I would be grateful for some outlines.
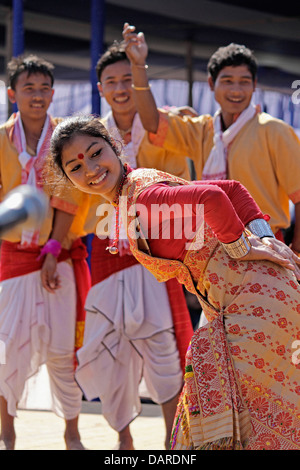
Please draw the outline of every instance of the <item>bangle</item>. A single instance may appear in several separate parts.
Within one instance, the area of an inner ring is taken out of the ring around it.
[[[143,65],[137,64],[132,64],[131,62],[131,66],[133,67],[145,69],[148,69],[148,65],[147,64]]]
[[[266,220],[262,219],[253,219],[247,226],[247,227],[252,233],[256,235],[260,238],[266,237],[270,237],[275,238],[275,237],[268,222]]]
[[[150,90],[151,86],[150,83],[148,86],[144,87],[140,87],[136,86],[133,84],[131,85],[134,90],[139,91],[145,91]]]
[[[231,258],[240,258],[248,254],[251,248],[251,245],[245,232],[243,232],[240,238],[234,242],[229,244],[221,243],[224,249]]]
[[[38,256],[37,260],[39,260],[45,255],[49,253],[50,253],[55,257],[57,258],[59,255],[61,251],[61,243],[58,241],[54,239],[49,239],[42,249],[39,256]]]

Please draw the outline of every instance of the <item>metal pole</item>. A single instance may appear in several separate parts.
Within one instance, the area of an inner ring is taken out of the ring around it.
[[[12,35],[13,33],[12,44],[12,53],[14,57],[16,57],[24,53],[24,21],[23,4],[23,0],[13,0],[13,28]],[[12,106],[13,112],[17,112],[18,108],[16,103],[13,103]]]
[[[12,19],[13,13],[12,15],[12,10],[11,8],[7,10],[6,17],[6,22],[5,43],[5,61],[6,79],[6,83],[8,83],[8,78],[7,67],[8,63],[11,59],[12,53]],[[8,99],[7,101],[8,104],[7,109],[7,118],[13,113],[14,109],[13,105]]]
[[[192,107],[193,107],[193,56],[193,43],[190,39],[187,43],[186,55],[187,75],[187,79],[189,88],[188,97],[188,105]]]
[[[104,44],[103,46],[104,38],[105,12],[105,0],[91,0],[90,12],[91,16],[91,34],[90,49],[91,63],[90,78],[92,89],[91,101],[92,113],[93,114],[101,116],[101,101],[97,85],[98,80],[95,68],[99,58],[104,51]],[[91,265],[91,246],[94,235],[90,234],[86,236],[84,241],[87,247],[88,255],[87,261],[90,267]]]
[[[101,111],[101,105],[100,98],[97,86],[97,78],[95,68],[98,60],[100,56],[103,52],[104,47],[103,43],[104,37],[105,13],[105,0],[91,0],[91,41],[90,45],[91,57],[91,66],[90,77],[92,88],[92,113],[100,115]]]
[[[193,108],[193,40],[191,37],[191,39],[187,41],[186,57],[187,75],[188,84],[189,88],[188,97],[188,105]],[[191,179],[195,181],[196,177],[195,169],[193,161],[189,159],[189,163],[191,176]]]
[[[13,0],[13,43],[12,52],[14,57],[15,57],[24,53],[24,25],[23,0]]]

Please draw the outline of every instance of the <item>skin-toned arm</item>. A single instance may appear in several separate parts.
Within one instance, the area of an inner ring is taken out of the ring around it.
[[[57,259],[50,253],[48,253],[45,258],[41,271],[41,279],[43,287],[50,293],[54,293],[56,289],[60,288],[60,282],[59,277],[56,272],[57,264]],[[56,209],[55,211],[53,229],[50,238],[58,241],[61,243],[67,234],[70,228],[75,216],[62,211]]]
[[[148,82],[147,70],[145,66],[148,53],[148,47],[145,40],[144,34],[135,32],[135,27],[125,23],[123,30],[123,37],[127,56],[131,64],[133,86],[137,88],[134,91],[134,95],[138,113],[139,113],[144,129],[149,132],[156,133],[158,128],[159,120],[159,115],[155,101]]]

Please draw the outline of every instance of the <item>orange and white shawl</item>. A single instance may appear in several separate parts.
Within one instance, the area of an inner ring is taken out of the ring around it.
[[[221,122],[221,109],[218,109],[215,114],[213,119],[214,135],[214,145],[203,168],[202,180],[214,180],[227,179],[227,154],[229,145],[234,139],[238,133],[243,127],[257,112],[257,109],[251,102],[250,105],[242,112],[231,126],[223,132]]]
[[[27,184],[42,189],[42,179],[41,174],[44,163],[44,160],[49,151],[50,145],[50,139],[53,131],[53,127],[50,116],[47,114],[45,122],[37,147],[36,155],[34,157],[27,152],[27,145],[21,117],[19,112],[17,112],[14,119],[14,124],[12,134],[13,142],[16,147],[19,154],[18,158],[22,168],[21,180],[22,184]],[[33,230],[31,231],[23,229],[21,244],[25,246],[38,245],[39,230]]]

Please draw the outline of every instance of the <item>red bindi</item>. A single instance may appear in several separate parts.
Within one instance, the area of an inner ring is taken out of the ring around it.
[[[81,153],[78,154],[78,159],[83,159],[84,157],[85,156]]]

